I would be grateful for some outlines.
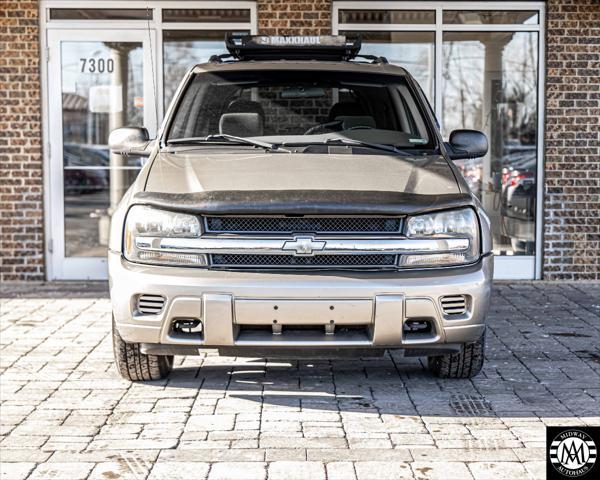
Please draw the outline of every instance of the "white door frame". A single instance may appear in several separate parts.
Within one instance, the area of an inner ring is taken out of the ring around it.
[[[143,47],[143,63],[144,125],[149,130],[151,137],[155,135],[157,128],[156,107],[155,103],[157,94],[154,90],[152,52],[156,50],[156,37],[155,30],[135,30],[107,29],[103,30],[62,29],[47,31],[47,103],[48,113],[47,120],[48,160],[46,164],[47,192],[45,209],[47,213],[46,231],[47,241],[48,269],[47,276],[49,280],[61,279],[66,280],[83,279],[94,280],[107,278],[107,257],[65,257],[63,142],[62,105],[62,75],[61,42],[112,41],[141,43]]]
[[[543,252],[544,172],[545,54],[545,2],[537,1],[487,1],[483,2],[467,1],[448,2],[442,1],[370,1],[334,0],[332,10],[332,33],[337,34],[340,30],[369,31],[404,31],[408,32],[423,31],[435,32],[435,45],[434,82],[435,86],[434,109],[437,117],[441,119],[442,109],[442,60],[443,32],[452,31],[467,31],[488,32],[492,31],[531,32],[538,32],[538,89],[537,102],[538,106],[537,125],[538,136],[537,147],[537,187],[535,228],[536,236],[536,255],[495,256],[494,261],[495,268],[494,279],[542,279]],[[443,10],[492,10],[507,11],[516,10],[537,11],[539,16],[539,24],[479,25],[443,25]],[[339,24],[339,11],[345,9],[388,10],[424,10],[436,12],[435,23],[429,24]]]
[[[185,29],[190,30],[250,30],[252,34],[257,34],[257,8],[255,0],[232,0],[226,3],[216,0],[185,0],[178,4],[170,0],[132,0],[125,2],[118,0],[95,0],[89,3],[78,0],[39,0],[40,49],[42,58],[40,65],[41,81],[43,149],[45,264],[46,280],[71,279],[104,279],[108,278],[105,258],[91,263],[84,258],[70,258],[65,266],[57,257],[57,252],[64,252],[64,217],[60,217],[55,210],[60,207],[60,214],[64,214],[63,193],[62,150],[57,157],[56,131],[62,132],[62,109],[60,98],[55,92],[60,92],[60,73],[56,74],[54,58],[58,55],[49,48],[54,38],[72,39],[85,30],[85,40],[95,40],[97,31],[103,36],[109,31],[111,40],[122,39],[121,34],[132,34],[132,38],[144,44],[144,89],[151,88],[153,81],[157,94],[149,96],[144,91],[145,99],[156,99],[151,111],[158,111],[159,120],[163,115],[163,49],[162,40],[163,30]],[[250,9],[250,22],[236,23],[162,22],[162,12],[164,8],[213,9]],[[49,13],[52,8],[79,9],[91,8],[98,9],[108,8],[113,9],[133,8],[146,9],[152,12],[152,20],[52,20]],[[59,104],[60,117],[58,125],[54,119],[57,100]],[[50,84],[59,84],[59,90],[51,90]],[[152,49],[147,48],[146,40],[140,40],[144,35]],[[150,108],[145,108],[145,115],[151,113]],[[147,126],[157,128],[155,124],[147,123]],[[153,72],[147,69],[149,64],[153,68]]]

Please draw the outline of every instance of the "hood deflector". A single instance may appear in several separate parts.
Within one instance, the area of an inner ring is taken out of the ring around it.
[[[454,194],[426,195],[398,192],[343,190],[263,190],[261,191],[214,191],[178,194],[154,192],[140,192],[135,195],[132,203],[152,206],[169,210],[211,215],[409,215],[437,210],[474,206],[474,201],[470,194]]]

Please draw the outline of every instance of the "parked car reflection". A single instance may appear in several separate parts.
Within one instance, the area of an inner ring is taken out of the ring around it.
[[[111,182],[111,173],[115,167],[111,166],[109,150],[107,145],[97,145],[71,142],[64,144],[63,154],[64,168],[64,204],[65,226],[65,255],[73,256],[103,257],[106,253],[106,246],[110,216],[110,202]],[[139,157],[126,157],[126,164],[117,168],[126,170],[124,180],[124,184],[120,187],[126,189],[134,180],[143,164],[143,159]]]
[[[535,254],[535,223],[536,197],[536,145],[518,145],[506,147],[503,159],[501,212],[504,234],[510,238],[512,248],[515,253],[530,254]]]
[[[66,195],[93,193],[107,188],[109,184],[109,153],[106,146],[100,146],[76,144],[65,144],[63,149],[64,173],[64,186]]]

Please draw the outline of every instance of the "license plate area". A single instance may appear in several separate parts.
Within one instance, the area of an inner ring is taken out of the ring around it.
[[[328,325],[332,323],[336,325],[368,325],[373,323],[373,300],[369,299],[242,299],[235,299],[234,304],[234,322],[239,325],[271,325],[275,323],[282,325],[311,326]]]

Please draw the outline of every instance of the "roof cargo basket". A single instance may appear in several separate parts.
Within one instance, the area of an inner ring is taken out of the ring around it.
[[[346,61],[356,57],[361,47],[361,38],[347,39],[345,35],[325,36],[274,36],[252,35],[228,34],[225,40],[227,49],[233,57],[239,60],[312,60]]]

